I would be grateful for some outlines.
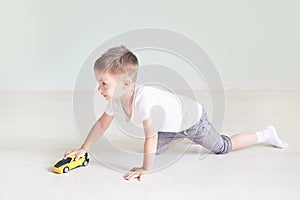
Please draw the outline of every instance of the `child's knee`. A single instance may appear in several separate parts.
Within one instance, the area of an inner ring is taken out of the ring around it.
[[[224,135],[221,135],[221,136],[223,140],[223,145],[218,148],[215,152],[217,154],[224,154],[229,153],[232,149],[232,144],[231,140],[228,136]]]

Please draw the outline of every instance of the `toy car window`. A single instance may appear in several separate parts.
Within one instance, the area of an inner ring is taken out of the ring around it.
[[[72,158],[68,157],[69,158],[63,159],[56,164],[55,167],[59,167],[66,164],[71,162]]]

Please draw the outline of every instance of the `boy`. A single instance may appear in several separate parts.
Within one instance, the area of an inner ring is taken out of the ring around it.
[[[129,121],[135,125],[143,128],[145,134],[143,167],[133,167],[124,177],[127,181],[136,178],[140,179],[147,173],[151,170],[156,155],[160,154],[168,149],[171,144],[183,138],[187,138],[218,154],[223,154],[235,150],[251,146],[261,142],[267,142],[279,148],[287,148],[288,144],[280,140],[274,127],[269,126],[259,131],[252,133],[244,133],[236,134],[230,137],[218,133],[211,124],[203,107],[198,103],[187,97],[174,94],[164,90],[148,86],[137,86],[136,83],[139,64],[136,56],[124,46],[119,46],[108,50],[96,60],[94,67],[95,76],[99,85],[98,90],[105,99],[109,101],[106,110],[103,114],[92,127],[89,134],[80,149],[70,151],[65,153],[64,158],[75,154],[77,158],[83,156],[88,150],[104,133],[111,123],[116,113],[121,113]],[[151,115],[151,108],[154,106],[159,106],[164,109],[165,119],[163,123],[160,127],[156,127]]]

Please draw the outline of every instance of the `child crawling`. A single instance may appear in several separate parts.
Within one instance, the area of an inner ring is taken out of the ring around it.
[[[99,85],[98,90],[108,103],[105,111],[92,127],[85,141],[79,149],[69,151],[64,154],[64,158],[75,154],[77,158],[83,156],[94,143],[102,136],[113,120],[116,112],[123,114],[127,120],[135,125],[143,128],[145,134],[143,166],[139,167],[135,167],[123,176],[127,180],[131,180],[135,178],[139,180],[151,170],[156,156],[166,151],[171,144],[183,138],[187,138],[200,145],[217,154],[224,154],[231,151],[251,146],[263,142],[269,143],[279,148],[285,148],[289,146],[278,137],[276,130],[273,126],[268,126],[261,130],[251,133],[241,133],[230,136],[220,135],[209,121],[207,114],[201,104],[183,95],[177,95],[165,90],[146,85],[137,85],[136,83],[139,65],[138,59],[130,50],[123,46],[118,46],[108,50],[97,59],[94,66],[95,76]],[[157,128],[151,116],[151,109],[155,106],[159,106],[164,109],[165,119],[161,126]]]

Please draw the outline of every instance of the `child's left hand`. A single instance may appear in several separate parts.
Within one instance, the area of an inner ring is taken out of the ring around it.
[[[140,182],[141,180],[145,174],[149,173],[147,172],[150,172],[142,167],[138,168],[139,167],[135,167],[131,169],[128,173],[123,176],[125,180],[128,180],[129,181],[133,179],[133,178],[137,178]]]

